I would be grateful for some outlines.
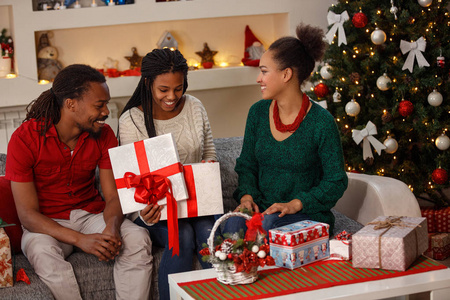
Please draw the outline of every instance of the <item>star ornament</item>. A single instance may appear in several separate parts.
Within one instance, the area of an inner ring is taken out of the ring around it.
[[[201,61],[202,64],[206,62],[209,62],[214,64],[214,55],[215,55],[219,52],[217,51],[211,51],[207,43],[204,43],[204,47],[202,51],[195,52],[196,54],[200,56],[202,60]]]
[[[141,67],[141,65],[143,57],[138,55],[137,50],[134,46],[131,50],[132,50],[133,54],[132,56],[125,56],[125,57],[130,63],[130,69],[133,70]]]

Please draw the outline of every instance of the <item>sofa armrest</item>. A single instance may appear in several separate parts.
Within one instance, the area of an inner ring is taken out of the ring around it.
[[[349,180],[348,187],[343,196],[338,201],[334,209],[355,220],[364,225],[379,216],[399,216],[420,217],[421,213],[417,199],[405,183],[396,179],[390,177],[352,173],[347,173]]]

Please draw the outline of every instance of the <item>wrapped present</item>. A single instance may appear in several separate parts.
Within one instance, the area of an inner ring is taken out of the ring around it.
[[[169,248],[175,247],[172,254],[178,254],[178,238],[177,201],[188,199],[188,194],[184,179],[183,170],[172,134],[169,133],[133,143],[109,149],[109,153],[118,192],[123,213],[125,214],[141,210],[147,205],[156,202],[161,205],[167,204],[169,240]]]
[[[446,233],[450,232],[450,207],[443,207],[445,208],[435,209],[435,232]]]
[[[352,242],[353,267],[358,268],[377,268],[391,270],[405,271],[428,247],[428,239],[426,218],[420,217],[394,217],[380,216],[353,235]]]
[[[330,254],[329,249],[329,225],[324,223],[307,220],[269,230],[270,254],[274,259],[277,266],[293,269],[310,263],[328,258]]]
[[[450,255],[450,234],[448,233],[432,233],[434,234],[429,234],[429,246],[426,252],[424,253],[425,255],[437,260],[443,260],[447,259]]]
[[[189,199],[180,201],[177,202],[178,218],[185,218],[210,215],[220,214],[224,213],[220,171],[220,165],[217,163],[204,163],[186,164],[183,166],[186,185],[188,191]],[[167,210],[163,209],[161,212],[161,220],[167,220]]]
[[[435,209],[432,207],[422,207],[420,208],[422,217],[425,217],[427,220],[428,233],[432,233],[436,232],[435,215]]]
[[[13,286],[13,274],[12,263],[11,250],[10,241],[4,229],[0,227],[0,288]]]
[[[352,257],[352,241],[351,234],[346,232],[347,231],[342,231],[342,232],[336,235],[334,239],[330,239],[329,243],[330,249],[330,255],[329,259],[332,260],[350,260]]]

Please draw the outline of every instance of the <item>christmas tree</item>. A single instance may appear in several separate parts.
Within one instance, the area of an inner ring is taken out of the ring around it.
[[[450,202],[443,190],[449,188],[450,142],[448,129],[450,121],[450,94],[449,65],[445,60],[450,58],[450,21],[448,0],[393,0],[389,1],[359,0],[339,0],[336,5],[330,6],[327,17],[329,25],[327,35],[330,45],[324,57],[324,62],[311,77],[312,89],[306,93],[317,102],[326,101],[327,108],[333,115],[340,129],[347,171],[393,177],[406,183],[416,196],[430,199],[438,205],[447,206]]]

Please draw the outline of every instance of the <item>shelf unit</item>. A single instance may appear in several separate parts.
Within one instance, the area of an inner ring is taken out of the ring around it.
[[[0,78],[0,108],[25,105],[49,87],[48,85],[39,85],[37,78],[36,47],[38,34],[44,31],[71,32],[75,30],[86,30],[108,28],[116,26],[140,26],[146,24],[171,27],[173,23],[205,22],[205,27],[214,27],[215,22],[220,19],[219,28],[204,28],[221,35],[215,39],[223,39],[236,45],[236,37],[230,37],[227,29],[237,20],[249,20],[259,17],[257,23],[263,25],[264,32],[256,36],[265,35],[264,43],[270,43],[279,36],[293,34],[299,21],[326,26],[326,20],[317,20],[316,16],[321,14],[325,16],[327,7],[335,1],[327,0],[319,6],[315,0],[200,0],[169,2],[156,2],[152,0],[135,0],[134,4],[115,6],[86,7],[56,11],[33,11],[32,1],[0,0],[0,14],[6,10],[9,12],[10,33],[14,41],[16,78],[8,79]],[[216,67],[212,69],[192,71],[189,74],[189,91],[236,87],[256,84],[257,68],[239,66],[223,68]],[[119,78],[107,78],[112,97],[130,97],[140,77],[121,77]],[[72,46],[69,50],[75,47],[77,52],[82,52],[84,46],[96,41],[86,38]],[[104,38],[110,40],[119,39],[112,30]],[[189,32],[189,28],[185,28],[185,35],[203,35],[205,32]],[[211,36],[201,36],[213,51],[215,50],[210,42]],[[231,54],[240,59],[243,54],[243,46],[239,51]],[[238,40],[244,42],[244,27]],[[122,57],[132,54],[129,52],[115,55]],[[142,49],[139,54],[144,56],[146,49]],[[68,61],[68,64],[77,62],[86,63],[81,61]],[[201,46],[195,45],[195,50],[199,51]],[[258,28],[250,26],[253,31],[257,32]],[[126,45],[128,50],[135,45]],[[54,45],[58,50],[62,45]],[[160,33],[152,38],[158,39]],[[150,45],[153,49],[157,45]],[[186,45],[191,41],[187,39]]]
[[[89,7],[77,9],[69,9],[58,11],[33,11],[31,1],[0,0],[0,7],[8,6],[12,25],[11,32],[14,40],[15,54],[15,71],[18,77],[10,79],[0,78],[0,107],[7,107],[27,104],[44,90],[48,89],[49,85],[39,85],[37,79],[36,46],[37,33],[44,31],[54,31],[81,29],[87,28],[148,23],[203,19],[212,20],[216,18],[274,14],[285,14],[285,19],[291,7],[288,0],[250,0],[246,1],[228,0],[200,0],[160,3],[149,0],[136,0],[134,4],[112,7],[102,6],[94,8]],[[199,90],[215,88],[222,88],[255,84],[257,68],[243,67],[216,68],[211,69],[192,71],[189,75],[189,90]],[[121,77],[119,78],[108,78],[108,84],[110,88],[112,97],[126,97],[131,95],[140,77]],[[277,32],[281,29],[286,35],[288,28],[284,25],[273,30]],[[115,33],[111,32],[111,36],[106,38],[113,38]]]

